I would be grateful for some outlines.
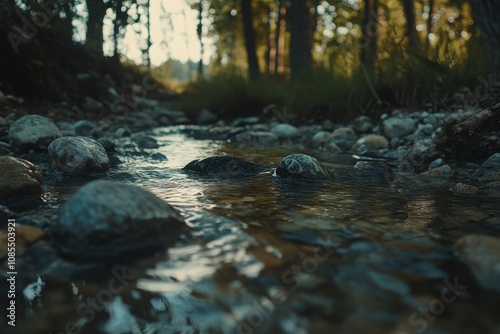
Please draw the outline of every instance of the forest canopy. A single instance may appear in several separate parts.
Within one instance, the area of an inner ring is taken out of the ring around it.
[[[189,111],[207,107],[224,116],[258,113],[267,106],[276,105],[308,117],[342,119],[354,113],[366,113],[383,110],[388,107],[424,107],[436,109],[454,105],[483,104],[494,98],[498,90],[496,81],[500,72],[500,1],[458,0],[332,0],[184,0],[189,9],[197,15],[195,20],[185,20],[186,28],[196,33],[199,53],[186,62],[173,58],[169,50],[180,46],[165,38],[161,48],[154,48],[151,36],[156,31],[168,32],[175,29],[168,1],[158,1],[152,11],[155,0],[78,0],[22,1],[8,0],[0,5],[1,55],[0,90],[3,94],[50,101],[81,99],[85,94],[101,100],[106,86],[122,92],[148,72],[168,87],[178,89],[188,96],[196,95],[198,99],[187,99],[182,106]],[[130,44],[123,46],[131,33],[135,38],[133,45],[142,56],[139,60],[129,58]],[[166,52],[162,64],[152,64],[152,54],[156,52]],[[97,85],[81,78],[90,76]]]

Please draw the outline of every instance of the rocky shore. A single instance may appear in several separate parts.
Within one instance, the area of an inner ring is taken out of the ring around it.
[[[142,100],[142,110],[115,117],[96,120],[80,119],[68,122],[32,114],[15,119],[11,114],[0,118],[0,214],[3,227],[8,218],[23,217],[25,212],[33,212],[43,201],[44,180],[63,175],[80,178],[100,179],[120,164],[120,146],[124,138],[130,139],[131,146],[139,152],[160,147],[158,143],[146,130],[159,127],[178,126],[182,132],[195,139],[222,140],[240,147],[241,157],[226,156],[195,160],[185,166],[185,171],[204,178],[245,178],[266,171],[271,175],[284,180],[299,179],[312,182],[319,181],[335,182],[347,178],[353,178],[360,182],[379,182],[389,187],[409,187],[437,189],[448,192],[450,196],[481,196],[500,197],[500,152],[492,151],[489,157],[481,162],[450,160],[440,147],[446,142],[447,128],[473,115],[477,109],[448,112],[408,111],[396,110],[375,120],[365,116],[358,117],[348,124],[335,124],[330,121],[299,125],[292,125],[276,117],[267,122],[258,117],[238,118],[230,122],[220,120],[208,110],[202,111],[195,120],[180,111],[172,110],[152,100]],[[156,248],[173,240],[188,230],[181,215],[170,205],[143,188],[125,183],[106,181],[93,181],[82,187],[63,205],[56,218],[57,222],[45,228],[29,221],[18,230],[25,242],[24,248],[40,239],[47,240],[63,253],[76,255],[97,256],[106,252],[113,256]],[[286,147],[290,154],[271,166],[262,166],[245,159],[245,148]],[[349,172],[340,172],[325,166],[313,156],[301,154],[304,149],[330,155],[334,161],[336,155],[352,156],[354,162]],[[474,249],[478,243],[467,240],[458,241],[457,247],[464,255],[464,262],[475,258]],[[490,274],[491,268],[471,262],[481,282],[484,275],[483,270],[488,270],[486,288],[500,280],[498,274]],[[493,147],[500,147],[500,137],[495,133],[484,133],[483,142]],[[164,162],[169,158],[160,153],[154,153],[147,158]],[[489,236],[488,245],[482,245],[479,252],[489,245],[499,246],[500,239]],[[6,255],[6,242],[2,239],[0,255],[3,260]]]

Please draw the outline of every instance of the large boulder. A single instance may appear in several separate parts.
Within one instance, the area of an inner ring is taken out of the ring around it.
[[[75,173],[79,174],[105,172],[110,168],[110,161],[105,150],[102,145],[92,139],[84,137],[63,137],[54,141],[49,145],[48,150],[51,165],[55,171],[66,173]]]
[[[4,200],[19,197],[40,197],[42,190],[41,181],[42,183],[42,174],[33,164],[28,161],[18,158],[6,156],[0,156],[0,200]]]
[[[215,156],[202,159],[193,160],[182,169],[195,172],[202,176],[213,178],[238,178],[245,177],[257,174],[265,169],[265,167],[254,163],[248,160],[239,158],[232,156]]]
[[[114,256],[134,252],[149,252],[165,246],[174,241],[186,227],[183,219],[179,212],[166,202],[145,189],[134,185],[109,181],[94,181],[79,189],[61,208],[59,219],[54,228],[54,237],[64,252],[79,257],[91,257]]]
[[[302,179],[315,180],[328,180],[332,178],[331,173],[313,157],[303,154],[293,154],[286,157],[281,161],[276,170],[276,176],[283,178]]]
[[[53,140],[62,136],[61,132],[55,124],[49,119],[45,117],[37,115],[25,115],[10,125],[8,136],[17,146],[30,146],[45,147],[53,141]]]

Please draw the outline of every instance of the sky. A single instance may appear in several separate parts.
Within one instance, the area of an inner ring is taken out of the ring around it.
[[[197,63],[200,58],[200,46],[196,30],[198,22],[198,12],[192,9],[186,4],[186,0],[151,0],[150,4],[151,28],[151,37],[152,45],[150,51],[151,62],[153,66],[159,65],[170,58],[179,60],[185,62],[189,59]],[[122,43],[122,49],[119,51],[128,58],[138,63],[142,63],[142,55],[141,48],[145,47],[147,34],[144,26],[137,24],[127,26],[126,32]],[[113,25],[111,9],[104,21],[104,37],[112,36]],[[204,63],[208,63],[214,51],[209,38],[205,37],[204,40],[205,47],[204,58]],[[113,43],[110,39],[104,42],[104,54],[111,55],[113,51]],[[83,17],[86,17],[86,9],[84,4],[77,9]]]

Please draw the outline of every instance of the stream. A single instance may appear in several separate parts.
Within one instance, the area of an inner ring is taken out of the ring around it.
[[[155,255],[116,263],[91,263],[62,258],[47,240],[36,243],[18,258],[18,286],[17,327],[7,326],[5,318],[0,321],[0,333],[68,333],[151,334],[184,333],[428,333],[500,333],[498,293],[482,289],[469,270],[456,256],[452,245],[462,236],[474,233],[500,236],[500,221],[498,199],[484,196],[455,196],[443,191],[368,183],[357,180],[340,180],[327,183],[312,183],[278,180],[271,171],[243,179],[206,179],[184,172],[181,168],[191,160],[216,155],[234,155],[265,165],[277,163],[290,153],[307,153],[334,168],[349,168],[350,157],[335,156],[319,151],[294,149],[286,146],[271,148],[239,148],[230,143],[211,139],[193,139],[185,126],[154,129],[146,133],[158,141],[159,149],[138,150],[127,138],[117,143],[117,156],[122,162],[101,178],[128,182],[143,186],[179,210],[192,232],[180,237],[176,245]],[[43,206],[30,214],[45,216],[49,225],[57,219],[57,210],[80,187],[92,178],[61,177],[46,171]],[[151,153],[163,153],[169,160],[159,161],[151,158]]]

